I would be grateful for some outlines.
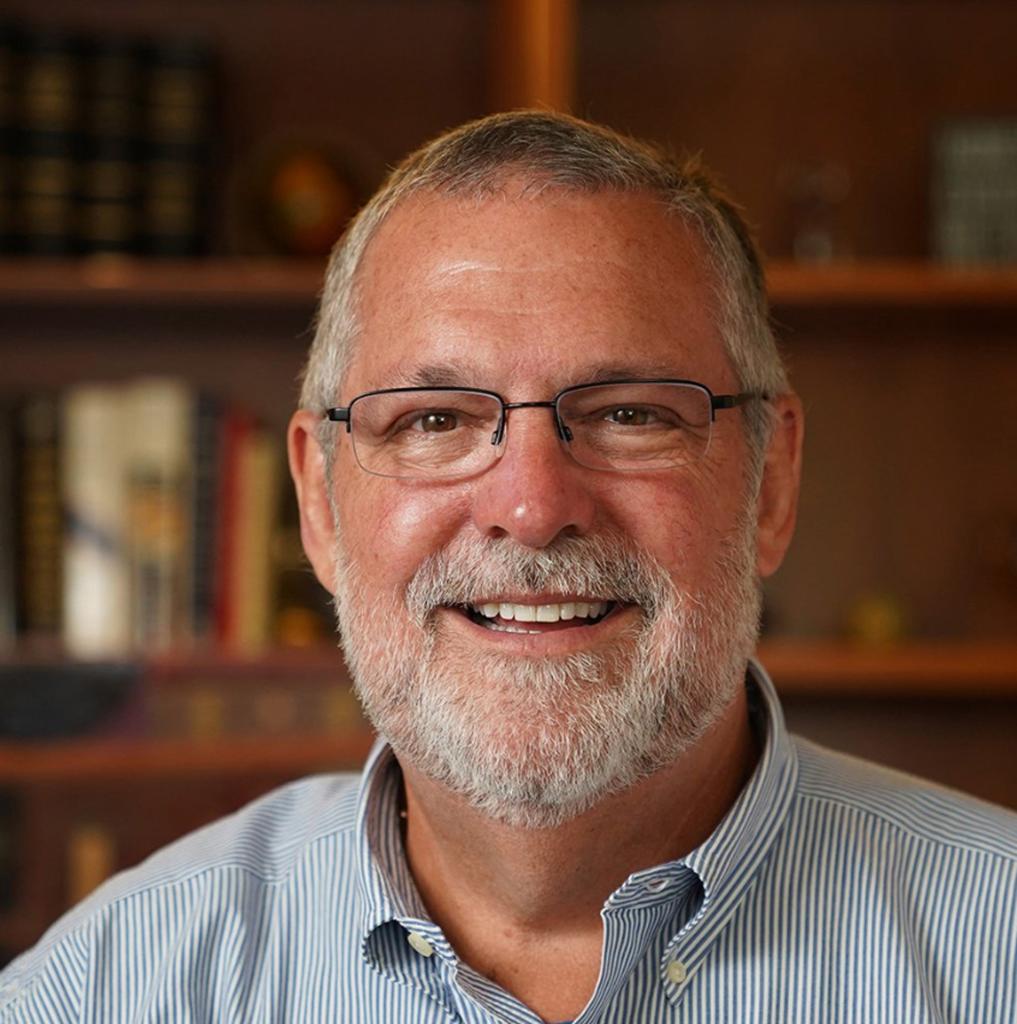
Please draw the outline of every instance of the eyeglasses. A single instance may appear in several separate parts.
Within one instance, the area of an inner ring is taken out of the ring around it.
[[[479,474],[495,463],[504,451],[508,410],[543,407],[552,410],[555,429],[564,450],[577,464],[591,469],[635,472],[687,466],[706,454],[716,411],[740,406],[752,400],[769,400],[765,393],[713,394],[707,386],[693,381],[652,379],[576,385],[560,391],[551,401],[506,403],[499,394],[481,389],[445,387],[407,387],[372,391],[355,397],[347,406],[325,410],[328,420],[345,423],[358,464],[370,474],[399,479],[460,479]]]

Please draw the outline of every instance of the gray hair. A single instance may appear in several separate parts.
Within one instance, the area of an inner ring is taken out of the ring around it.
[[[533,111],[494,114],[445,133],[408,156],[354,219],[330,256],[313,341],[302,377],[300,407],[320,412],[333,405],[350,362],[359,326],[357,276],[367,248],[382,222],[399,203],[419,192],[480,199],[495,195],[511,176],[525,176],[524,195],[538,195],[547,188],[578,192],[643,192],[661,197],[666,209],[678,215],[702,239],[713,274],[717,325],[741,390],[777,395],[790,390],[787,375],[771,330],[761,260],[743,217],[696,158],[679,161],[657,148],[600,126],[562,114]],[[753,402],[744,407],[750,455],[749,476],[753,494],[758,486],[773,421],[773,410],[768,402]],[[335,425],[323,420],[318,438],[323,450],[331,496]]]

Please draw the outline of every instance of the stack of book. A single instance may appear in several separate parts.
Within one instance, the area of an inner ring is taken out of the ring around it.
[[[259,424],[249,411],[173,378],[152,377],[117,384],[83,383],[60,394],[35,394],[8,404],[0,419],[0,579],[0,637],[8,648],[54,645],[72,657],[102,659],[142,656],[200,648],[251,654],[277,643],[312,643],[326,636],[327,599],[300,553],[291,488],[282,487],[282,439]]]
[[[933,250],[938,259],[951,264],[984,264],[1017,263],[1017,118],[971,118],[952,121],[942,127],[935,140],[932,198],[933,212]]]
[[[28,255],[68,255],[112,252],[161,256],[193,256],[208,248],[208,174],[216,106],[215,54],[203,39],[92,35],[0,22],[0,223],[0,251]]]

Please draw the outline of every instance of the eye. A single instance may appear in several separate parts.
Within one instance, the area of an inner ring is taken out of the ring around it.
[[[458,419],[455,414],[445,411],[430,411],[419,414],[413,421],[410,428],[424,432],[449,432],[455,430],[458,424]]]
[[[606,411],[604,418],[615,424],[626,426],[644,426],[658,419],[652,410],[645,407],[633,406],[619,406]]]

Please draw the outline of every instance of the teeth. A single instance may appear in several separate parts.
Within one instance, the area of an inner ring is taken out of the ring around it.
[[[599,601],[587,602],[580,601],[537,605],[487,602],[474,606],[474,610],[489,619],[499,618],[505,621],[552,623],[562,620],[566,621],[576,618],[598,618],[607,610],[609,602]]]

